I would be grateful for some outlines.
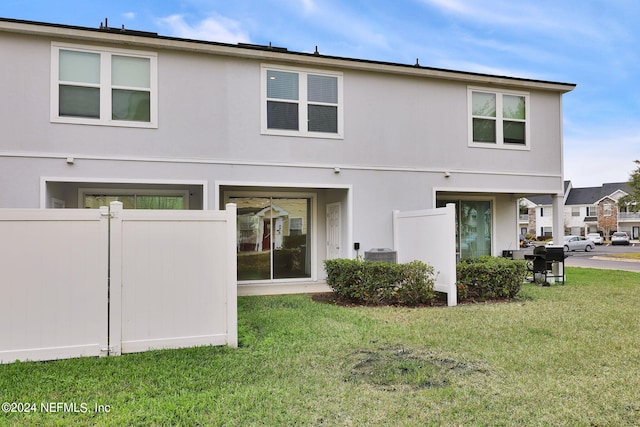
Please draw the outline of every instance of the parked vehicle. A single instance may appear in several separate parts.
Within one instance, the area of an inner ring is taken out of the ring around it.
[[[630,243],[630,239],[629,235],[625,232],[614,232],[611,237],[611,244],[614,245],[629,245]]]
[[[578,250],[588,252],[594,249],[595,245],[594,241],[583,236],[576,236],[570,235],[564,237],[564,248],[565,252]],[[552,242],[548,242],[546,246],[555,246]]]
[[[528,240],[522,235],[520,235],[520,240],[519,244],[520,248],[536,247],[534,246],[536,246],[534,242],[532,240]]]
[[[590,239],[597,245],[601,245],[603,244],[603,240],[602,236],[598,233],[590,233],[586,235],[587,240],[588,239]]]

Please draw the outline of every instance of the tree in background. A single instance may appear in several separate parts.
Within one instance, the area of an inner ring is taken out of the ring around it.
[[[629,212],[636,212],[640,211],[640,160],[634,160],[637,166],[635,170],[630,174],[630,178],[628,182],[628,185],[630,189],[630,194],[625,196],[621,197],[618,201],[619,206],[625,206]]]

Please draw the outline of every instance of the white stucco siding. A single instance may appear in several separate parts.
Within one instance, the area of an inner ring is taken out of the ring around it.
[[[405,171],[342,169],[337,175],[332,168],[318,168],[212,164],[208,163],[140,162],[109,160],[92,160],[79,158],[71,166],[61,159],[3,159],[7,168],[0,171],[0,180],[7,182],[12,178],[8,172],[22,170],[20,186],[3,188],[2,201],[3,207],[38,207],[52,196],[66,201],[68,207],[77,207],[78,187],[96,187],[112,181],[118,183],[130,181],[138,184],[164,182],[203,183],[208,209],[215,209],[224,203],[221,196],[227,188],[255,191],[286,191],[309,192],[316,194],[315,219],[316,252],[319,260],[325,257],[325,210],[328,203],[341,202],[343,207],[342,227],[343,231],[342,256],[354,256],[353,243],[360,242],[360,255],[372,248],[393,246],[392,210],[415,210],[435,207],[436,192],[444,192],[457,199],[491,200],[493,212],[492,224],[493,232],[492,253],[498,256],[502,250],[517,247],[517,200],[507,192],[509,188],[529,189],[529,179],[521,177],[485,176],[454,174],[447,178],[441,173],[409,172]],[[317,263],[319,279],[324,277],[322,266]],[[52,181],[43,187],[41,181],[47,177]],[[55,183],[66,180],[74,185]],[[429,240],[431,236],[416,236]],[[554,186],[549,179],[549,188]]]
[[[12,101],[0,104],[0,112],[5,119],[0,149],[0,208],[50,208],[53,198],[64,202],[66,208],[78,207],[81,187],[128,189],[139,187],[189,190],[189,209],[215,209],[223,207],[225,192],[237,191],[261,193],[294,192],[313,194],[314,205],[310,225],[313,235],[314,277],[324,278],[322,263],[326,256],[326,205],[341,203],[341,256],[354,257],[353,242],[360,243],[360,255],[372,248],[393,246],[392,212],[435,208],[441,193],[459,200],[488,200],[492,202],[491,251],[495,255],[518,246],[518,195],[557,194],[563,190],[561,93],[570,90],[569,86],[451,72],[437,72],[408,67],[252,50],[196,44],[184,41],[132,38],[125,45],[111,42],[119,36],[97,32],[83,33],[90,41],[68,38],[61,32],[53,37],[3,32],[0,20],[0,58],[0,69],[12,78],[0,80],[0,92]],[[52,42],[144,51],[157,55],[158,128],[139,128],[50,122],[51,70]],[[261,81],[265,64],[294,67],[311,72],[330,72],[341,77],[343,118],[342,138],[325,138],[261,134]],[[469,86],[528,94],[530,138],[528,150],[469,146]],[[550,207],[535,227],[552,226]]]
[[[260,67],[263,61],[162,49],[154,51],[158,54],[158,95],[159,124],[157,130],[102,126],[72,125],[49,122],[49,100],[51,39],[3,34],[0,40],[0,53],[16,60],[9,62],[13,77],[0,82],[3,93],[13,94],[12,101],[1,106],[9,120],[5,130],[8,136],[3,142],[3,149],[44,153],[60,153],[65,155],[148,156],[164,158],[228,159],[261,162],[300,163],[395,167],[474,172],[509,172],[558,176],[561,172],[561,136],[560,93],[529,90],[531,139],[531,150],[516,150],[468,147],[467,83],[439,79],[333,68],[329,70],[343,73],[344,97],[344,140],[260,135]]]
[[[43,39],[0,32],[0,72],[3,77],[0,81],[0,90],[3,100],[0,104],[0,113],[3,118],[2,135],[0,146],[0,150],[37,150],[41,151],[52,148],[51,141],[46,139],[47,131],[51,129],[49,124],[50,42]]]

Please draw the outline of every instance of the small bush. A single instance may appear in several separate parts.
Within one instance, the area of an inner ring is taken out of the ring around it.
[[[331,259],[324,262],[327,273],[327,283],[339,297],[352,301],[367,304],[377,304],[407,305],[412,306],[431,302],[436,297],[433,288],[435,281],[434,268],[420,261],[415,261],[405,264],[398,264],[346,259]]]
[[[506,258],[486,256],[474,259],[464,260],[458,264],[456,273],[458,294],[458,299],[473,298],[513,298],[519,293],[522,284],[525,279],[527,270],[525,260],[513,260]]]

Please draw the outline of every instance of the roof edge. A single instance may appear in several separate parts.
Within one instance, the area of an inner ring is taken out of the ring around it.
[[[325,55],[315,53],[289,51],[285,48],[242,43],[236,44],[162,36],[151,32],[113,28],[94,28],[24,20],[0,17],[0,31],[99,42],[106,42],[142,46],[149,48],[182,50],[263,60],[279,61],[306,65],[344,68],[365,71],[379,72],[444,79],[479,84],[514,86],[565,93],[574,90],[576,84],[479,73],[422,66],[417,63],[413,65],[381,61]]]

